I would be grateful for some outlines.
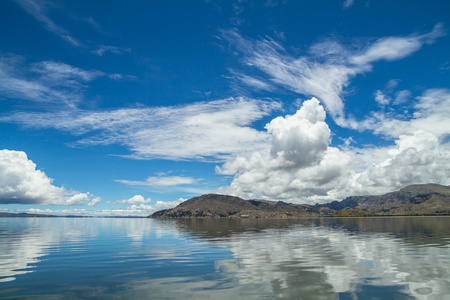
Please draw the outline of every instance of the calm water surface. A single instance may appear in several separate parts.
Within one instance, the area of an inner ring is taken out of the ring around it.
[[[212,219],[190,220],[116,219],[100,218],[0,218],[0,299],[279,299],[450,299],[450,217],[393,217],[388,218],[309,219],[295,220],[218,220]]]

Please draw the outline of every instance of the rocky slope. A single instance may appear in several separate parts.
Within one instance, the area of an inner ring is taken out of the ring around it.
[[[277,202],[258,200],[244,200],[240,198],[226,195],[208,194],[193,198],[182,203],[175,208],[154,213],[151,217],[160,218],[178,218],[201,217],[225,217],[238,218],[242,217],[257,218],[279,218],[316,216],[316,213],[308,211],[306,207],[285,203],[281,201]]]
[[[302,205],[286,203],[281,201],[251,200],[246,200],[236,197],[224,195],[211,194],[199,196],[186,201],[172,209],[157,212],[150,216],[156,218],[224,217],[231,218],[292,218],[322,216],[332,215],[336,216],[383,215],[450,215],[450,187],[434,184],[426,184],[424,185],[412,185],[395,192],[377,196],[356,196],[348,197],[340,202],[336,201],[320,205]]]
[[[450,187],[434,184],[426,184],[422,185],[414,185],[408,186],[398,191],[376,196],[356,196],[348,197],[339,202],[335,201],[331,203],[317,206],[316,209],[328,209],[332,211],[339,211],[345,209],[358,209],[379,215],[446,215],[450,214]]]

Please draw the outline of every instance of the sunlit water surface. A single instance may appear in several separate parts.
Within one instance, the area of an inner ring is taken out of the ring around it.
[[[403,299],[450,299],[450,217],[393,217],[389,218],[306,219],[298,220],[260,220],[256,219],[224,220],[210,219],[186,220],[120,219],[98,218],[0,218],[0,299],[7,299]]]

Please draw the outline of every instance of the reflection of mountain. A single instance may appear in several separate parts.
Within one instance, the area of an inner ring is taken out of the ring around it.
[[[379,294],[381,289],[386,293],[395,293],[406,298],[411,295],[418,299],[440,299],[450,293],[450,233],[445,229],[450,228],[450,218],[442,217],[404,217],[392,218],[350,219],[316,219],[273,225],[266,223],[251,223],[237,222],[224,228],[229,233],[222,235],[227,238],[217,239],[217,235],[210,227],[213,222],[197,222],[198,220],[177,220],[178,228],[190,231],[197,236],[228,245],[235,259],[216,261],[217,270],[231,274],[239,279],[240,284],[270,284],[276,298],[333,299],[336,292],[344,297],[366,299]],[[225,223],[219,222],[219,227]]]
[[[224,219],[202,218],[182,219],[168,220],[155,220],[155,222],[170,222],[175,225],[177,229],[185,232],[189,232],[199,238],[212,239],[231,236],[248,232],[258,232],[270,229],[278,229],[287,228],[297,224],[308,224],[313,220],[309,219],[232,219],[222,218]]]
[[[200,218],[165,220],[157,220],[154,224],[162,227],[167,226],[174,226],[179,230],[190,233],[199,238],[212,239],[223,237],[228,237],[239,234],[251,232],[258,232],[271,229],[288,229],[294,226],[310,227],[325,226],[356,233],[377,234],[383,234],[402,239],[407,243],[412,243],[418,245],[424,245],[431,244],[444,246],[450,244],[450,217],[434,217],[385,217],[363,218],[325,218],[281,219],[222,219]]]

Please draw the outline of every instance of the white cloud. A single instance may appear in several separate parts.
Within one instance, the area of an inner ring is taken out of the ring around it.
[[[271,150],[255,151],[251,154],[237,157],[228,161],[216,170],[220,174],[235,175],[230,186],[221,188],[221,192],[248,198],[262,198],[302,203],[313,203],[340,200],[350,195],[379,194],[398,189],[410,184],[431,183],[450,184],[450,143],[440,142],[442,136],[450,134],[449,114],[448,109],[449,91],[433,90],[425,93],[416,106],[416,118],[408,122],[392,119],[382,131],[397,125],[397,135],[393,136],[396,145],[384,147],[351,148],[347,146],[341,149],[330,146],[330,130],[325,122],[325,112],[317,100],[313,99],[304,102],[301,107],[294,116],[279,117],[273,120],[266,127],[272,137]],[[381,127],[381,123],[373,126]]]
[[[418,130],[412,134],[406,135],[401,135],[396,141],[396,146],[375,149],[355,150],[360,153],[351,153],[356,161],[363,162],[359,167],[365,168],[363,172],[354,174],[350,182],[352,182],[352,190],[355,194],[372,193],[382,193],[386,192],[386,188],[389,190],[395,190],[411,184],[428,183],[432,183],[449,184],[450,168],[450,144],[440,144],[437,137],[433,134],[422,130]]]
[[[300,167],[313,165],[319,161],[323,152],[327,149],[330,137],[330,130],[325,122],[325,112],[317,99],[314,98],[304,102],[302,107],[294,116],[278,117],[272,120],[266,127],[267,131],[272,136],[271,153],[272,157],[277,158],[281,158],[286,161],[291,162]]]
[[[156,177],[149,177],[144,181],[117,180],[114,181],[122,183],[129,185],[139,185],[155,187],[165,187],[183,185],[187,185],[195,183],[197,180],[191,177],[174,176],[170,176],[162,177],[164,176],[160,176]]]
[[[263,80],[263,79],[246,75],[235,71],[234,70],[230,70],[230,71],[234,77],[232,78],[235,78],[246,85],[252,87],[256,90],[270,91],[274,89],[272,85]]]
[[[282,199],[292,201],[315,201],[316,197],[325,198],[331,186],[338,185],[337,181],[348,172],[347,170],[350,164],[350,157],[336,148],[329,147],[330,139],[330,130],[325,122],[325,111],[315,98],[304,102],[301,107],[294,116],[279,117],[271,121],[266,127],[272,138],[270,151],[256,151],[248,156],[241,156],[227,162],[221,167],[216,169],[219,174],[236,174],[230,187],[222,188],[221,191],[247,198],[261,197],[272,199]]]
[[[116,203],[127,204],[141,204],[148,203],[152,201],[150,198],[146,199],[141,195],[136,195],[129,199],[124,200],[120,200],[114,202]]]
[[[99,45],[96,50],[92,51],[94,53],[100,56],[102,56],[106,53],[109,52],[115,54],[120,54],[124,52],[131,52],[131,49],[129,48],[125,48],[108,45]]]
[[[338,293],[345,295],[359,295],[353,298],[370,298],[365,292],[358,293],[358,288],[368,280],[372,286],[386,286],[401,285],[403,293],[415,299],[441,299],[447,290],[445,286],[449,279],[446,259],[450,253],[449,247],[417,247],[403,240],[391,237],[392,232],[377,231],[376,234],[362,230],[355,234],[354,229],[357,223],[343,221],[338,230],[332,226],[297,226],[287,229],[280,230],[268,229],[268,234],[231,238],[230,249],[233,259],[229,259],[216,261],[216,267],[238,281],[241,286],[252,284],[261,286],[261,291],[269,283],[277,283],[269,285],[271,294],[281,298],[294,298],[292,290],[303,296],[309,293],[315,296],[301,298],[341,298]],[[296,270],[283,266],[287,263],[301,267],[297,271],[303,282],[299,288],[299,281],[293,280]],[[437,264],[431,264],[425,259],[417,258],[433,257]],[[428,288],[426,295],[420,293],[423,286]],[[318,251],[319,247],[328,251]],[[309,272],[315,276],[307,276]]]
[[[90,71],[81,69],[64,63],[51,61],[42,61],[32,65],[31,71],[42,75],[41,80],[46,82],[50,85],[76,87],[80,86],[82,82],[86,82],[91,81],[106,74],[102,72],[95,70]]]
[[[343,4],[344,9],[345,8],[348,8],[352,6],[354,4],[354,0],[345,0]]]
[[[367,65],[376,61],[381,60],[391,61],[401,59],[408,56],[417,51],[425,44],[429,44],[434,43],[436,39],[445,35],[442,24],[436,24],[431,32],[421,35],[414,34],[406,37],[389,37],[380,39],[363,51],[363,53],[353,56],[350,60],[351,63],[358,65]]]
[[[47,30],[55,34],[67,42],[74,46],[81,46],[81,43],[72,36],[69,31],[68,31],[55,23],[48,17],[47,12],[46,2],[41,1],[29,0],[14,0],[19,3],[25,11],[31,15],[38,21],[42,23]]]
[[[304,56],[297,58],[290,56],[282,46],[273,40],[268,38],[257,41],[248,40],[241,36],[237,30],[222,30],[222,37],[244,54],[243,63],[247,66],[256,68],[265,73],[270,81],[297,93],[310,97],[315,96],[325,105],[328,112],[338,125],[357,129],[359,124],[350,117],[346,117],[343,96],[344,88],[349,85],[350,79],[358,75],[372,70],[372,64],[380,60],[397,60],[408,56],[417,51],[425,44],[430,44],[445,34],[441,24],[437,24],[430,33],[421,35],[415,34],[407,36],[381,38],[362,50],[346,48],[335,41],[325,41],[312,46],[310,50],[310,56]],[[253,86],[251,81],[246,76],[246,82]]]
[[[131,216],[146,217],[157,211],[173,208],[188,199],[180,198],[173,201],[157,201],[153,204],[148,204],[150,199],[144,200],[144,203],[139,203],[140,194],[124,201],[134,201],[134,203],[117,201],[117,204],[133,204],[119,208],[105,209],[87,209],[83,208],[69,209],[45,209],[35,208],[15,210],[8,210],[8,212],[13,212],[18,213],[23,212],[33,214],[42,214],[62,216],[96,216],[100,217],[105,216]]]
[[[410,120],[405,120],[380,113],[376,113],[372,116],[360,123],[361,129],[372,130],[377,134],[383,135],[387,137],[396,138],[403,134],[412,135],[419,130],[423,130],[431,133],[441,139],[450,133],[450,117],[450,89],[429,89],[424,92],[422,96],[417,97],[413,107],[414,111]]]
[[[84,70],[64,63],[51,61],[44,61],[25,65],[23,57],[9,54],[0,56],[0,94],[9,98],[40,102],[63,103],[72,108],[83,99],[82,92],[86,87],[86,83],[95,80],[96,78],[108,75],[101,71],[93,70]]]
[[[395,96],[394,104],[397,105],[405,103],[411,98],[412,94],[409,90],[402,90],[398,92],[397,92]]]
[[[101,202],[101,198],[99,197],[96,197],[92,198],[92,200],[90,202],[89,201],[87,205],[90,206],[94,206],[100,203]]]
[[[375,94],[375,101],[379,104],[383,106],[384,106],[388,105],[391,101],[392,100],[389,96],[385,95],[382,91],[378,90],[377,90]]]
[[[47,176],[44,172],[36,169],[36,165],[28,158],[25,152],[8,150],[0,150],[0,203],[5,204],[15,203],[22,204],[45,204],[68,205],[76,205],[86,203],[93,205],[97,204],[101,198],[94,198],[88,193],[81,193],[74,191],[70,191],[62,187],[57,187],[52,184],[52,179]]]
[[[132,153],[130,157],[140,159],[150,159],[159,158],[177,160],[185,159],[190,160],[222,160],[230,156],[244,152],[265,147],[269,137],[266,132],[261,132],[250,127],[252,123],[268,115],[275,110],[280,109],[280,104],[276,102],[244,98],[230,98],[222,100],[195,103],[181,106],[127,109],[128,108],[106,111],[62,111],[55,113],[18,113],[0,117],[0,121],[18,123],[30,128],[53,128],[71,133],[77,136],[85,136],[76,142],[77,145],[98,145],[119,144],[128,147]]]

